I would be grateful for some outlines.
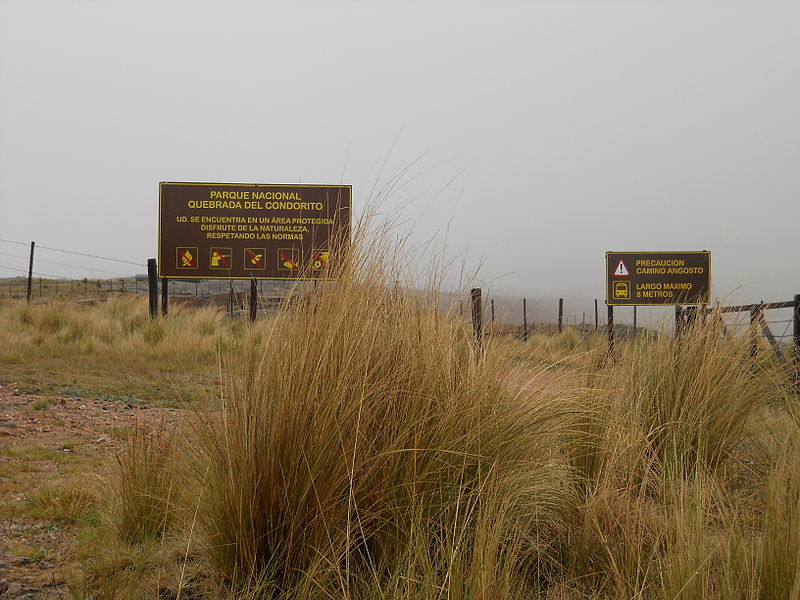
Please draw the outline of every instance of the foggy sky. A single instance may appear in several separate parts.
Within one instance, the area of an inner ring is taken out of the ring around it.
[[[608,250],[712,250],[714,295],[744,301],[785,300],[800,291],[799,252],[800,108],[800,4],[793,2],[430,2],[157,2],[0,0],[0,238],[144,262],[156,253],[158,181],[353,183],[357,210],[404,169],[403,184],[381,204],[387,213],[395,206],[416,244],[447,231],[447,254],[462,262],[493,293],[548,301],[561,295],[582,306],[604,294],[604,253]],[[131,274],[142,269],[41,251],[42,259]],[[0,242],[0,267],[25,267],[25,249]],[[86,276],[85,270],[42,264],[41,271],[67,276]],[[0,269],[0,278],[18,274]]]

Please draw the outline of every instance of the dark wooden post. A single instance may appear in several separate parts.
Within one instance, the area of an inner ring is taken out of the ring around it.
[[[258,291],[257,284],[255,279],[251,279],[250,299],[249,310],[249,317],[251,322],[255,321],[257,316],[258,300]]]
[[[493,327],[495,323],[495,310],[494,299],[492,298],[490,302],[491,310],[491,323]]]
[[[39,276],[39,297],[41,298],[43,294],[42,276]]]
[[[156,318],[158,315],[158,288],[157,265],[156,259],[148,259],[148,274],[149,296],[149,309],[151,318]]]
[[[797,383],[800,383],[800,293],[794,296],[793,330],[794,361],[795,371],[795,379]]]
[[[166,316],[168,312],[168,297],[169,293],[168,286],[168,278],[161,278],[161,312],[162,316]]]
[[[635,304],[633,307],[633,336],[636,337],[637,333],[637,307]]]
[[[683,327],[682,328],[683,315],[682,306],[675,306],[675,336],[677,339],[681,335]]]
[[[559,298],[558,319],[558,331],[560,334],[563,330],[563,298]]]
[[[30,303],[32,298],[32,282],[33,266],[34,256],[35,242],[32,241],[30,247],[30,254],[28,275],[27,286],[27,302]]]
[[[598,331],[599,327],[599,318],[598,303],[598,299],[594,300],[595,322],[595,331]]]
[[[758,347],[758,327],[759,307],[752,305],[750,309],[750,329],[749,333],[750,337],[750,357],[757,357]]]
[[[480,353],[482,344],[483,329],[482,292],[480,288],[473,288],[471,291],[471,303],[473,328],[476,350]]]
[[[523,337],[522,335],[523,342],[528,342],[528,335],[527,312],[527,305],[526,300],[527,299],[523,298]]]
[[[614,350],[614,314],[613,305],[607,305],[607,322],[608,344],[608,352],[609,356],[613,356]]]

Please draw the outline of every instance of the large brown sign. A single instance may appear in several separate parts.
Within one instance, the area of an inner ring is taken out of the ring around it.
[[[607,288],[606,301],[608,305],[676,305],[709,304],[711,294],[711,257],[708,251],[696,252],[606,252],[606,270]]]
[[[161,182],[159,199],[159,276],[170,278],[296,279],[330,279],[330,266],[336,260],[335,249],[349,241],[352,187],[348,185],[295,185]]]

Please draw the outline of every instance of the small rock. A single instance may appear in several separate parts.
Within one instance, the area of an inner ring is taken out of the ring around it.
[[[57,588],[65,583],[65,579],[63,575],[54,571],[53,572],[45,573],[36,578],[35,583],[38,588],[46,588],[48,587]]]
[[[52,564],[46,561],[42,560],[37,563],[38,568],[43,569],[49,569],[54,568]]]
[[[10,598],[8,599],[14,598],[22,591],[22,587],[19,583],[9,582],[6,580],[0,580],[0,598]]]
[[[13,566],[25,566],[30,564],[33,562],[31,558],[27,557],[18,557],[10,559]]]

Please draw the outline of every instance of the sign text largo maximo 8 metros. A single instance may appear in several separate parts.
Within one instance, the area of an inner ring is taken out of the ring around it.
[[[298,279],[326,279],[330,277],[328,267],[336,260],[335,248],[349,241],[352,187],[348,185],[298,185],[161,182],[159,199],[159,276],[170,278]]]
[[[674,305],[709,304],[711,295],[711,257],[708,251],[694,252],[606,252],[607,305]]]

